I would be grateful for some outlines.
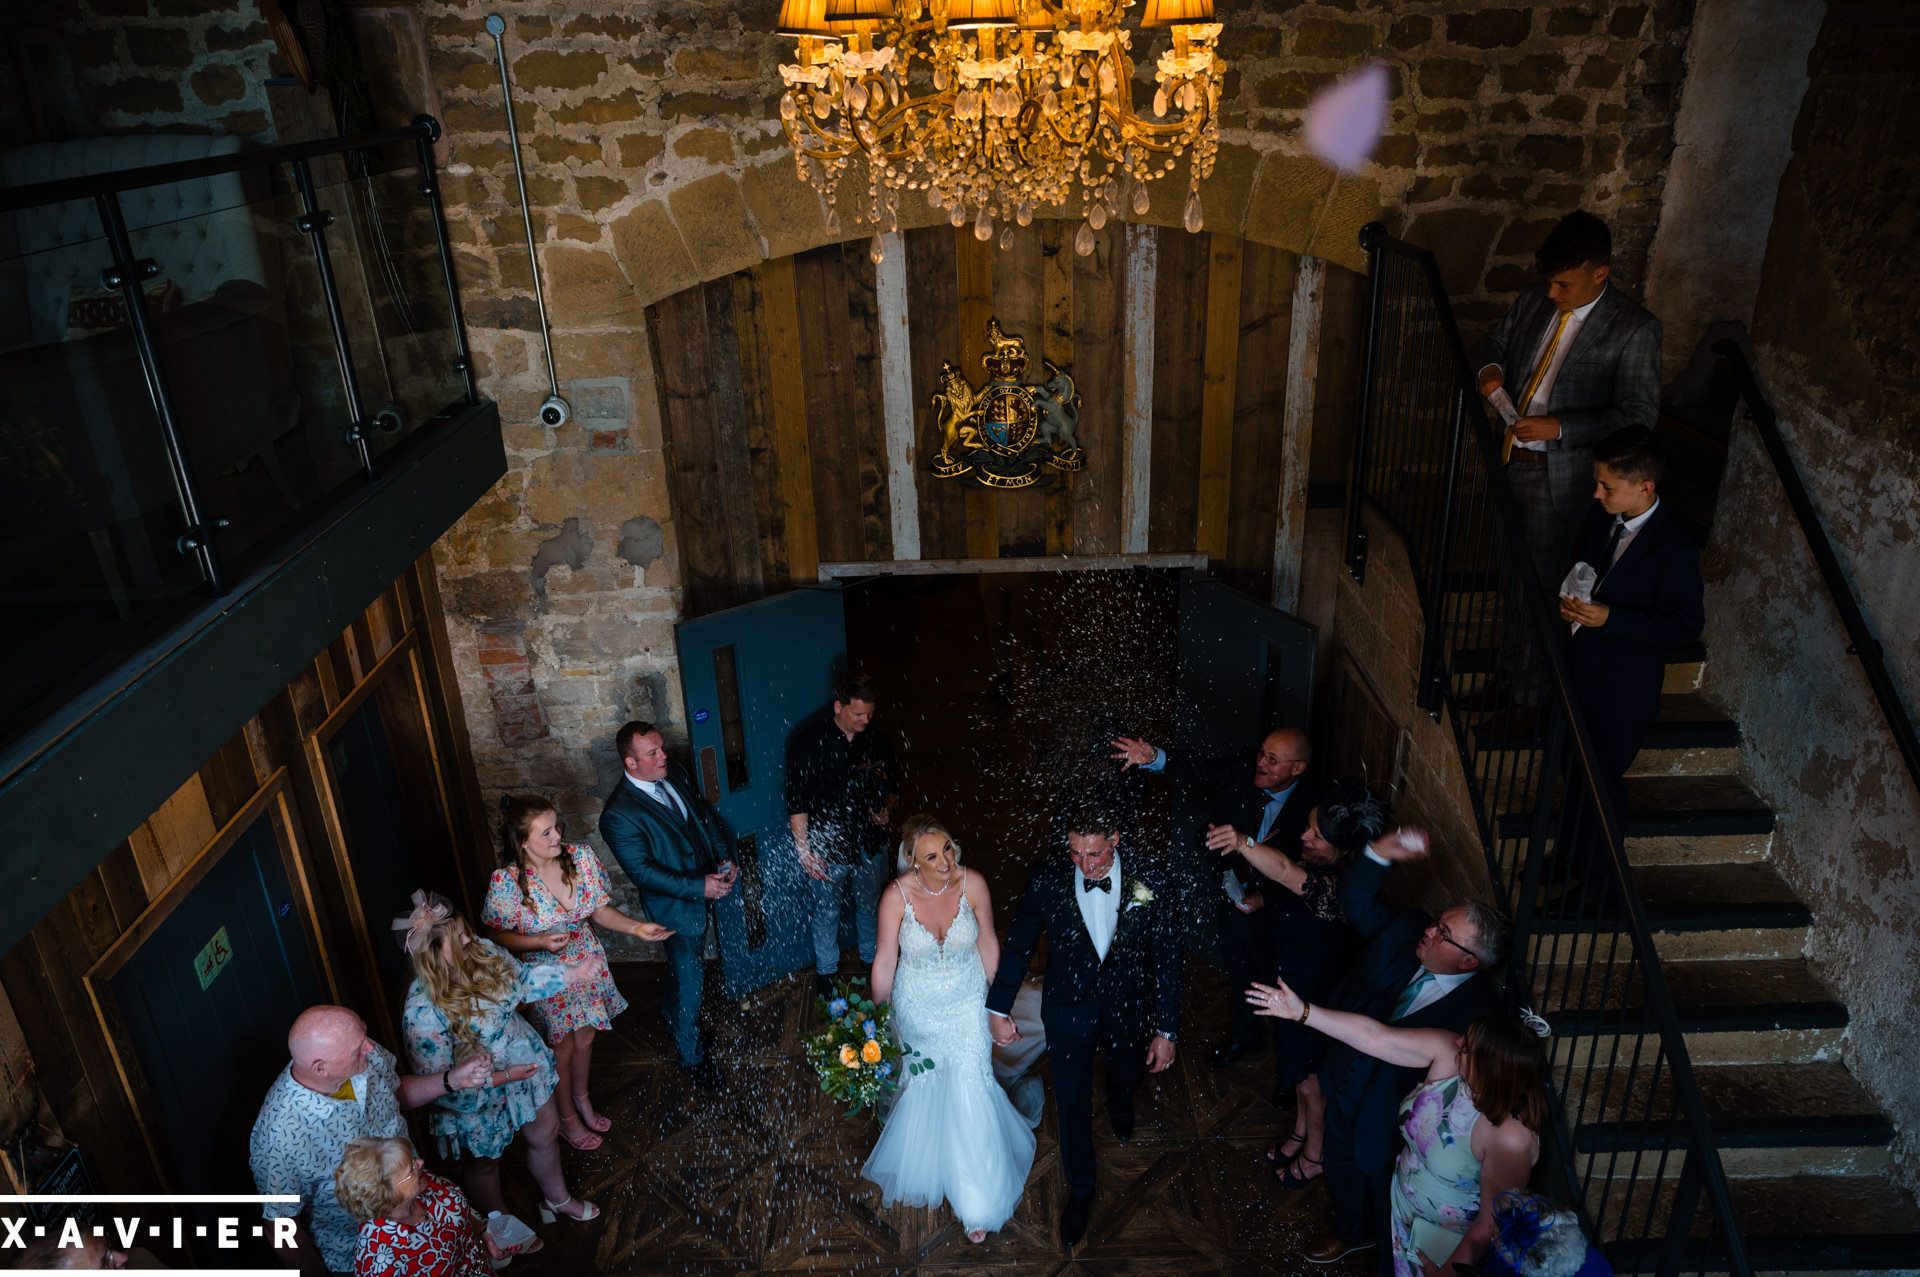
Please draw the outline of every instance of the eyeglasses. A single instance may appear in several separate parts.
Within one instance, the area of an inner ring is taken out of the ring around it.
[[[422,1158],[417,1157],[412,1160],[408,1172],[395,1181],[397,1187],[404,1187],[413,1181],[424,1166],[424,1162]]]
[[[1478,962],[1480,961],[1480,955],[1470,948],[1454,939],[1444,922],[1436,920],[1431,929],[1437,937]]]

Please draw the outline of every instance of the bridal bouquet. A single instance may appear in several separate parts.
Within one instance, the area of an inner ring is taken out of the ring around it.
[[[890,1006],[873,1002],[862,993],[867,981],[858,978],[837,982],[834,997],[818,1001],[828,1023],[804,1044],[805,1054],[819,1076],[823,1092],[849,1106],[850,1115],[873,1108],[900,1079],[933,1068],[935,1062],[918,1058],[916,1053],[901,1047],[890,1030]]]

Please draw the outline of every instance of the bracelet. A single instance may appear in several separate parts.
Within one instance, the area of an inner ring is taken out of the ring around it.
[[[1297,1018],[1297,1023],[1304,1025],[1307,1023],[1311,1009],[1311,1004],[1303,1002],[1303,1007],[1302,1014]]]
[[[457,1089],[451,1084],[450,1075],[450,1069],[443,1072],[442,1080],[444,1089],[449,1095]]]

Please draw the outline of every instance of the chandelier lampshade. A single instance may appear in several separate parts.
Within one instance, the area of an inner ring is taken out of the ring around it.
[[[870,0],[781,0],[776,29],[801,38],[795,61],[780,66],[779,114],[800,177],[825,197],[830,228],[838,230],[842,210],[875,227],[874,253],[882,252],[880,235],[898,228],[902,195],[922,196],[956,228],[969,224],[981,242],[994,238],[996,222],[1026,226],[1048,206],[1085,218],[1074,241],[1080,255],[1093,253],[1096,233],[1127,211],[1144,217],[1154,205],[1148,187],[1184,168],[1189,189],[1182,224],[1196,232],[1204,221],[1198,186],[1212,171],[1219,148],[1219,107],[1227,64],[1216,53],[1223,26],[1213,21],[1213,0]],[[1125,29],[1132,11],[1142,11],[1145,25],[1171,27],[1171,48],[1151,55],[1143,31]],[[1135,102],[1136,50],[1155,87],[1150,106]],[[856,183],[865,187],[864,207],[842,196]]]
[[[1166,26],[1210,23],[1214,21],[1214,0],[1146,0],[1140,21],[1142,27],[1151,28]]]
[[[792,37],[832,37],[838,33],[828,24],[826,14],[829,0],[782,0],[776,22],[776,34]]]

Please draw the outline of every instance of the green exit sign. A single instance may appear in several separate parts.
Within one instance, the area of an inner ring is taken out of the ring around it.
[[[233,953],[226,928],[222,926],[198,954],[195,960],[195,968],[199,983],[203,991],[217,978],[231,960]]]

